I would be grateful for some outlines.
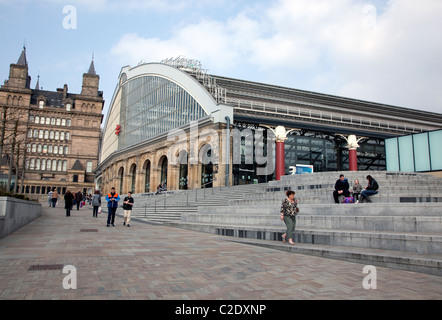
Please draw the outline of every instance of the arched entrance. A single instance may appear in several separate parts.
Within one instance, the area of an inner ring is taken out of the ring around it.
[[[182,150],[179,154],[179,164],[180,168],[179,173],[179,189],[182,190],[187,190],[188,188],[188,153],[184,150]]]
[[[137,165],[133,164],[130,169],[131,179],[131,184],[130,191],[133,191],[131,192],[136,193],[135,189],[136,187],[136,166]]]
[[[213,173],[212,152],[212,148],[210,145],[206,144],[200,149],[202,167],[201,174],[201,188],[212,188],[213,186]]]
[[[160,160],[160,169],[161,167],[160,176],[160,184],[165,183],[167,186],[167,182],[168,164],[168,160],[166,156],[162,156]]]
[[[118,176],[119,178],[119,188],[118,193],[121,194],[123,193],[123,188],[124,172],[124,167],[121,167],[119,170]]]
[[[147,159],[144,165],[145,174],[144,191],[145,193],[150,192],[150,180],[151,162],[148,160]]]

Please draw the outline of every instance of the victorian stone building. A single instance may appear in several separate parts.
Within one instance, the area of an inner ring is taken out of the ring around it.
[[[56,188],[60,194],[64,194],[67,190],[74,192],[93,192],[95,184],[93,170],[97,166],[100,140],[100,126],[103,118],[102,111],[104,103],[103,93],[99,91],[99,77],[96,73],[93,59],[87,73],[83,74],[82,90],[80,94],[69,93],[67,84],[55,91],[48,91],[40,89],[38,80],[35,89],[31,89],[31,78],[28,72],[28,66],[25,47],[17,62],[10,65],[9,77],[0,88],[0,137],[3,141],[0,145],[1,173],[2,187],[18,193],[23,193],[32,198],[42,198],[51,189]]]
[[[199,61],[181,58],[123,67],[109,109],[105,123],[99,165],[95,170],[97,182],[101,189],[107,191],[114,186],[120,194],[131,190],[137,193],[155,192],[159,183],[166,183],[168,190],[207,188],[230,185],[267,182],[307,167],[315,172],[358,170],[362,171],[386,170],[386,155],[385,140],[394,137],[418,134],[442,129],[442,114],[335,96],[214,75],[207,72]]]

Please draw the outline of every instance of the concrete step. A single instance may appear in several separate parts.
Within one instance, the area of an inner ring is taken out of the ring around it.
[[[315,229],[325,229],[330,230],[335,229],[365,231],[382,231],[427,233],[442,234],[442,217],[385,216],[339,216],[303,215],[297,216],[297,225],[304,228]],[[189,223],[225,224],[240,225],[267,226],[280,227],[284,225],[278,214],[272,215],[236,215],[214,214],[183,214],[181,221]]]
[[[387,250],[348,247],[312,244],[297,243],[296,245],[290,245],[275,241],[252,239],[225,237],[225,240],[244,244],[257,246],[300,254],[310,255],[339,260],[347,261],[380,267],[385,267],[414,272],[418,272],[423,273],[442,276],[442,255],[434,254],[423,254],[409,253]]]
[[[324,216],[410,216],[433,216],[438,217],[442,216],[442,207],[440,203],[395,203],[391,204],[379,203],[338,204],[304,204],[300,203],[298,206],[300,209],[299,216],[319,215]],[[205,214],[243,215],[270,215],[279,216],[281,204],[275,204],[273,205],[256,205],[234,206],[220,206],[216,207],[208,206],[198,206],[198,213]]]
[[[442,234],[420,233],[390,232],[392,231],[384,232],[352,230],[326,230],[302,228],[297,228],[295,232],[294,241],[298,243],[304,243],[364,248],[378,249],[417,253],[430,254],[442,254]],[[280,240],[285,230],[285,226],[276,227],[272,226],[238,225],[228,224],[217,224],[176,222],[168,224],[169,225],[196,231],[203,232],[214,233],[220,235],[249,238],[255,239]]]

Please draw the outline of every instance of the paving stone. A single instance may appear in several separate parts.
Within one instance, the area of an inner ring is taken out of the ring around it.
[[[328,259],[228,241],[220,236],[164,226],[133,222],[130,229],[122,226],[122,219],[118,217],[114,228],[107,228],[105,214],[92,218],[90,206],[74,212],[66,218],[62,206],[56,209],[44,207],[40,218],[0,240],[0,299],[12,300],[73,299],[81,300],[136,299],[165,300],[261,300],[312,299],[316,300],[333,299],[429,299],[438,300],[442,298],[442,277],[438,276],[381,267],[377,267],[377,290],[367,290],[363,288],[364,264]],[[63,289],[63,280],[68,275],[59,270],[47,270],[27,271],[31,265],[52,265],[75,266],[77,278],[77,289]],[[99,232],[80,232],[81,229],[97,229]]]

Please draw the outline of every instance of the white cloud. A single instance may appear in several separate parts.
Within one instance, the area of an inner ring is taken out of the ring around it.
[[[203,61],[203,65],[227,76],[235,69],[250,65],[264,76],[267,71],[271,79],[278,78],[279,84],[291,86],[303,81],[303,89],[432,111],[441,112],[442,98],[440,91],[442,62],[442,43],[440,39],[442,4],[441,0],[390,0],[382,11],[376,9],[373,3],[356,0],[280,0],[272,3],[257,13],[249,8],[224,21],[205,19],[193,24],[186,25],[176,30],[169,39],[161,39],[133,34],[125,34],[112,49],[112,54],[118,58],[122,65],[137,63],[141,60],[156,61],[181,55]]]

